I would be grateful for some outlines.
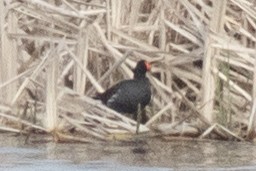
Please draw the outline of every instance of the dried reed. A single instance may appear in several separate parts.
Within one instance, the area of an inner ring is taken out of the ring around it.
[[[165,123],[170,124],[172,129],[188,122],[197,126],[203,132],[198,132],[200,138],[211,137],[215,134],[224,139],[233,138],[240,140],[255,138],[255,101],[256,89],[254,84],[256,77],[256,52],[255,48],[256,42],[256,4],[250,0],[223,0],[210,1],[204,0],[181,0],[165,1],[159,0],[145,1],[129,0],[125,1],[113,0],[93,0],[89,2],[78,0],[49,1],[17,0],[11,1],[5,0],[0,2],[0,50],[0,104],[1,130],[13,132],[27,132],[18,125],[46,132],[50,132],[61,139],[89,142],[82,136],[90,136],[105,140],[113,138],[118,138],[119,134],[136,134],[136,122],[110,109],[91,98],[96,91],[101,92],[112,84],[123,78],[127,79],[132,77],[132,68],[138,60],[143,59],[154,62],[152,71],[148,76],[152,85],[153,95],[151,104],[147,113],[149,120],[145,125],[140,125],[138,132],[151,132],[156,130],[150,128]],[[159,128],[160,133],[168,133]],[[69,134],[74,130],[78,133]],[[24,116],[18,113],[27,113]]]

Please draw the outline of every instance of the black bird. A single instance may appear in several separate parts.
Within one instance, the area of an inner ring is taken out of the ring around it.
[[[137,64],[133,71],[134,75],[133,79],[125,80],[119,82],[110,88],[105,91],[106,92],[95,94],[97,95],[93,99],[98,99],[102,101],[105,105],[114,110],[121,113],[126,113],[133,114],[133,117],[136,121],[137,117],[138,106],[140,103],[142,111],[149,102],[150,102],[151,96],[151,90],[149,81],[147,77],[146,76],[146,72],[150,70],[151,66],[147,61],[142,60],[137,63]],[[141,122],[144,123],[146,122],[146,115],[142,113],[142,117]]]

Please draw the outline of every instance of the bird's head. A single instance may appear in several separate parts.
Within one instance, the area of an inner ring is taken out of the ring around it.
[[[139,60],[141,61],[137,62],[137,64],[133,71],[134,73],[134,78],[146,77],[145,76],[146,72],[149,71],[150,71],[151,67],[151,64],[148,62],[144,60]]]

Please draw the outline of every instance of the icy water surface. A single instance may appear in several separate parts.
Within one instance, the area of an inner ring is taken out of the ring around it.
[[[156,139],[139,140],[137,143],[97,143],[93,144],[71,143],[55,143],[51,141],[47,141],[43,138],[38,140],[31,138],[29,143],[25,143],[25,138],[15,136],[11,134],[0,134],[0,171],[4,170],[9,171],[36,171],[61,171],[70,170],[106,171],[118,170],[123,171],[156,171],[179,170],[256,170],[256,145],[246,142],[234,142],[214,141],[208,142],[186,141],[177,140],[167,141]]]

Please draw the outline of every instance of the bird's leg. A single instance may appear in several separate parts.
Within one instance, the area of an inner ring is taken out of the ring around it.
[[[144,124],[148,121],[149,118],[148,117],[146,114],[146,108],[144,108],[141,112],[141,123]]]
[[[139,103],[138,105],[136,118],[137,118],[136,132],[137,135],[139,132],[139,128],[141,121],[142,117],[141,104]]]

